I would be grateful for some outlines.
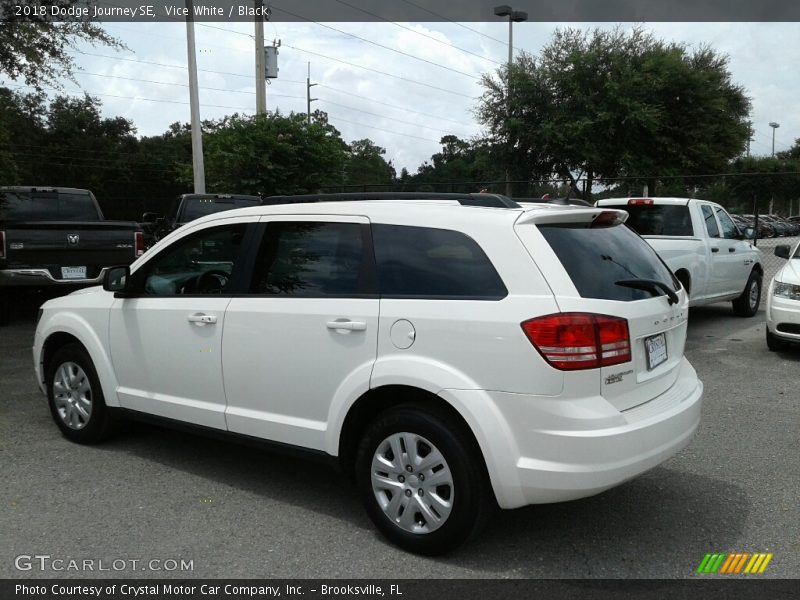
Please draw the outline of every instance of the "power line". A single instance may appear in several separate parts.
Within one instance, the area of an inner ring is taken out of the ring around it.
[[[501,40],[475,29],[458,22],[452,20],[442,15],[417,4],[410,0],[401,0],[404,2],[419,9],[437,17],[438,18],[463,28],[501,44],[508,46],[508,41]],[[515,51],[518,48],[514,47]]]
[[[342,94],[361,99],[377,104],[408,112],[413,114],[417,114],[433,118],[438,120],[451,122],[460,125],[465,126],[469,125],[459,121],[432,114],[414,110],[377,100],[369,97],[344,90],[340,88],[334,87],[327,84],[319,83],[318,86],[335,91]]]
[[[440,141],[413,135],[385,129],[369,125],[366,125],[362,122],[356,122],[348,120],[332,114],[328,112],[328,117],[334,119],[338,122],[342,122],[359,126],[375,130],[420,140],[439,144]]]
[[[369,71],[404,81],[429,88],[470,99],[475,99],[474,97],[465,94],[412,79],[403,76],[397,75],[369,67],[364,66],[316,52],[304,49],[299,47],[284,43],[283,46],[328,60],[330,60],[351,66],[357,68]]]
[[[184,102],[172,100],[147,98],[136,96],[129,96],[109,94],[94,92],[87,90],[76,91],[70,90],[61,90],[58,88],[43,86],[43,89],[47,89],[62,93],[66,93],[75,96],[85,95],[116,98],[121,99],[138,100],[150,102],[174,104],[184,105],[188,105],[188,102]],[[238,110],[250,110],[250,107],[243,107],[209,104],[203,104],[202,106],[207,107],[222,108]],[[29,86],[19,85],[13,87],[24,88]]]
[[[393,25],[436,42],[476,57],[498,65],[505,64],[464,48],[458,47],[451,43],[439,39],[411,28],[389,20],[375,13],[341,0],[334,0],[337,2]]]
[[[82,71],[77,74],[117,79],[155,84],[177,86],[186,88],[189,84],[183,84],[175,82],[168,82],[151,80],[127,77],[115,75],[95,73]],[[213,91],[254,95],[256,93],[252,91],[229,90],[231,89],[199,86],[199,89]],[[296,96],[277,93],[272,92],[272,96],[297,99],[304,99],[300,96]]]
[[[186,65],[175,65],[137,59],[111,56],[87,52],[78,51],[82,55],[104,58],[111,60],[115,60],[145,64],[175,69],[186,70]],[[204,69],[198,69],[198,71],[216,74],[227,75],[252,79],[252,74],[247,75],[243,74]],[[300,83],[305,84],[305,81],[281,79],[280,82],[295,83]]]
[[[464,72],[430,60],[416,56],[411,54],[371,40],[362,37],[357,35],[302,16],[282,8],[278,7],[273,4],[272,8],[308,22],[313,23],[319,26],[356,39],[375,46],[428,64],[440,68],[477,80],[480,78],[472,74]]]
[[[416,123],[395,118],[380,114],[367,111],[359,108],[344,104],[339,103],[323,98],[316,99],[321,102],[325,102],[332,105],[366,114],[388,120],[394,121],[403,124],[410,125],[415,127],[422,128],[447,134],[451,134],[451,131],[439,129]]]

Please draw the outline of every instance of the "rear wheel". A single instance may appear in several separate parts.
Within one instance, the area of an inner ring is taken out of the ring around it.
[[[741,317],[752,317],[757,313],[760,303],[762,283],[762,276],[756,271],[752,271],[742,294],[735,300],[732,303],[734,314]]]
[[[480,530],[493,504],[483,459],[474,441],[461,423],[444,412],[432,412],[414,405],[403,405],[383,413],[369,426],[359,447],[356,460],[357,485],[366,511],[380,532],[391,541],[405,550],[426,555],[439,555],[455,549]]]
[[[786,342],[781,339],[769,331],[769,327],[766,330],[766,341],[768,349],[773,352],[776,352],[785,350],[787,346]]]
[[[46,379],[47,393],[52,417],[64,436],[73,441],[86,444],[95,443],[107,438],[114,430],[114,422],[105,401],[94,366],[86,350],[80,344],[68,344],[57,351],[47,366]]]

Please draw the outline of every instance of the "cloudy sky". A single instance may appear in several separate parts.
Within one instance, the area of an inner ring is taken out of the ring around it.
[[[368,137],[386,149],[398,172],[403,166],[412,171],[439,149],[438,139],[449,133],[465,138],[481,132],[473,113],[480,92],[479,75],[496,69],[507,57],[507,24],[499,23],[265,23],[265,38],[281,40],[279,60],[280,76],[267,87],[268,110],[305,112],[305,80],[310,61],[313,98],[319,98],[311,106],[328,112],[331,121],[348,141]],[[105,28],[128,46],[129,50],[116,52],[103,47],[82,46],[76,56],[79,85],[64,81],[65,92],[86,91],[101,98],[106,116],[121,115],[135,122],[139,135],[157,135],[173,122],[189,120],[186,62],[186,26],[179,23],[106,23]],[[707,44],[728,55],[734,80],[745,87],[752,100],[752,119],[755,131],[752,154],[769,155],[772,142],[771,120],[780,123],[775,142],[776,152],[788,148],[800,135],[800,43],[800,23],[654,23],[645,25],[659,37],[692,45]],[[253,24],[249,23],[199,23],[195,25],[202,119],[211,119],[235,112],[255,113]],[[549,41],[558,23],[522,23],[514,26],[514,48],[535,53]],[[614,27],[608,24],[569,24],[574,27]]]

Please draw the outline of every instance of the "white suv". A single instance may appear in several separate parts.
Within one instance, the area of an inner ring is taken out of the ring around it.
[[[684,355],[688,310],[686,294],[656,253],[623,223],[627,213],[588,207],[519,204],[497,195],[395,194],[272,198],[263,206],[220,213],[195,221],[166,237],[132,265],[110,270],[102,287],[92,288],[44,304],[33,347],[36,375],[59,429],[71,440],[88,444],[105,438],[120,417],[153,417],[332,457],[354,477],[369,516],[381,532],[405,549],[430,555],[449,551],[475,533],[493,505],[509,508],[587,497],[619,484],[663,462],[689,443],[700,419],[703,387]]]

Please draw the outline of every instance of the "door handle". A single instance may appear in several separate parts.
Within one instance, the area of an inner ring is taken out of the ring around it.
[[[711,253],[717,253],[719,252],[719,248],[717,247],[712,247],[711,251],[713,252]]]
[[[731,252],[731,253],[736,251],[736,248],[732,247],[729,247],[728,251]]]
[[[361,321],[341,320],[333,320],[326,323],[328,329],[336,330],[357,331],[362,331],[366,330],[367,326],[366,322]]]
[[[213,315],[208,315],[200,313],[195,313],[187,317],[188,321],[198,326],[204,326],[207,324],[213,324],[217,323],[217,316]]]

